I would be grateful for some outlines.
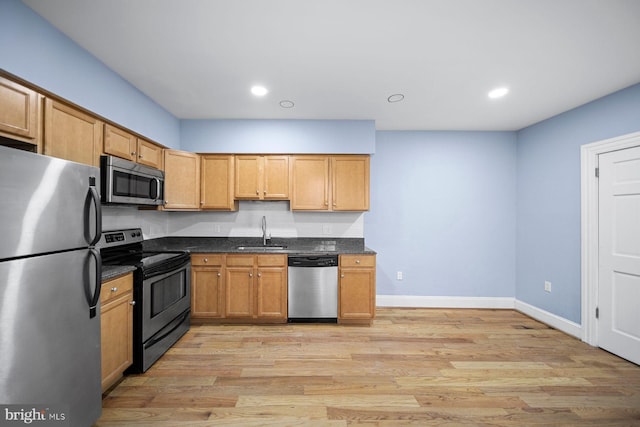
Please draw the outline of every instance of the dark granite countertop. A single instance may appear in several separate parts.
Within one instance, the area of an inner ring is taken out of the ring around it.
[[[144,241],[144,250],[159,250],[163,251],[182,250],[195,253],[283,253],[291,255],[354,254],[376,254],[373,250],[366,247],[362,238],[274,238],[267,244],[271,246],[284,246],[284,249],[270,249],[266,251],[261,249],[251,250],[239,250],[238,246],[253,247],[261,247],[263,243],[261,238],[255,237],[164,237]]]
[[[136,270],[134,266],[112,266],[102,265],[102,280],[103,282],[117,277]]]
[[[144,249],[150,251],[187,251],[191,253],[245,253],[249,254],[276,253],[282,253],[290,255],[328,255],[351,254],[375,254],[376,252],[366,247],[362,238],[272,238],[268,245],[273,246],[283,246],[283,249],[255,250],[239,250],[238,246],[253,247],[262,247],[262,238],[254,237],[163,237],[154,239],[144,240],[143,245]],[[102,278],[103,282],[135,270],[133,266],[102,266]]]

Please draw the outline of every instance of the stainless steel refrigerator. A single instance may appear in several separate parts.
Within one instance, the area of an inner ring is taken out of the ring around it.
[[[93,247],[101,235],[99,168],[89,166],[6,147],[0,145],[0,409],[0,422],[36,417],[36,422],[46,417],[48,422],[77,427],[91,426],[101,415],[100,322],[99,303],[101,264],[99,251]]]

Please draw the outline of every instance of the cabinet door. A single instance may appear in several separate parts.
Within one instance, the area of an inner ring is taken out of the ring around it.
[[[165,171],[165,209],[198,209],[200,205],[200,160],[198,155],[193,153],[176,150],[164,150],[165,157],[164,161]]]
[[[258,199],[262,198],[262,166],[263,160],[261,156],[245,155],[239,155],[235,157],[235,198],[242,199]]]
[[[347,320],[361,320],[373,319],[375,312],[375,269],[369,268],[340,268],[339,296],[339,318]]]
[[[99,157],[102,150],[103,123],[96,118],[60,102],[47,98],[45,102],[44,147],[44,154],[51,156],[99,167]]]
[[[230,155],[201,155],[201,208],[206,209],[231,210],[236,210],[233,193],[234,165],[234,156]]]
[[[0,76],[0,135],[4,135],[34,144],[39,145],[38,137],[39,133],[40,103],[41,95],[36,92]]]
[[[132,295],[133,283],[133,273],[125,275],[103,283],[100,296],[101,304],[101,348],[102,390],[104,391],[116,382],[122,375],[125,369],[132,365],[133,351],[133,299]]]
[[[338,211],[364,211],[369,209],[369,199],[370,189],[369,156],[336,156],[332,158],[332,209]]]
[[[104,124],[104,152],[108,154],[129,160],[134,161],[136,160],[136,137],[133,135],[119,128],[113,126],[109,124]]]
[[[289,156],[264,156],[264,172],[263,195],[263,199],[280,200],[287,200],[289,197],[289,188],[290,184],[289,177]]]
[[[254,304],[255,300],[254,293],[254,271],[253,267],[232,267],[227,264],[225,278],[226,290],[226,300],[225,309],[227,318],[251,318],[254,314]]]
[[[291,207],[292,210],[329,210],[329,157],[325,156],[293,156],[291,159],[292,164],[291,168],[292,174],[291,178],[292,182]]]
[[[163,151],[162,147],[158,145],[146,140],[141,138],[137,138],[137,150],[136,148],[137,157],[136,161],[141,164],[163,170]]]
[[[263,318],[287,320],[287,267],[271,267],[267,268],[263,267],[257,269],[257,318]]]
[[[192,314],[193,318],[219,318],[224,317],[224,291],[222,267],[194,267],[192,269]]]

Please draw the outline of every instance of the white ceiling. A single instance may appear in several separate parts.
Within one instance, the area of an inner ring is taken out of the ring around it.
[[[378,130],[516,130],[628,86],[640,82],[640,0],[212,0],[23,0],[26,4],[178,118],[248,118],[355,119],[375,120]],[[499,85],[507,85],[511,92],[503,99],[489,100],[486,92]],[[258,82],[271,91],[263,98],[255,98],[248,89]],[[404,102],[387,103],[389,94],[404,93]],[[287,110],[278,106],[281,100],[293,100],[295,107]]]

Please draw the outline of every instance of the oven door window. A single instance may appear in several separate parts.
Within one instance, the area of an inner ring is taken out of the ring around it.
[[[151,286],[151,318],[152,318],[161,313],[165,312],[168,308],[177,303],[187,296],[187,288],[188,284],[186,279],[186,275],[184,270],[166,277],[160,280],[153,282]]]
[[[160,197],[159,181],[155,178],[142,176],[115,170],[114,169],[113,178],[113,194],[117,196],[140,198],[145,198],[156,199]]]

